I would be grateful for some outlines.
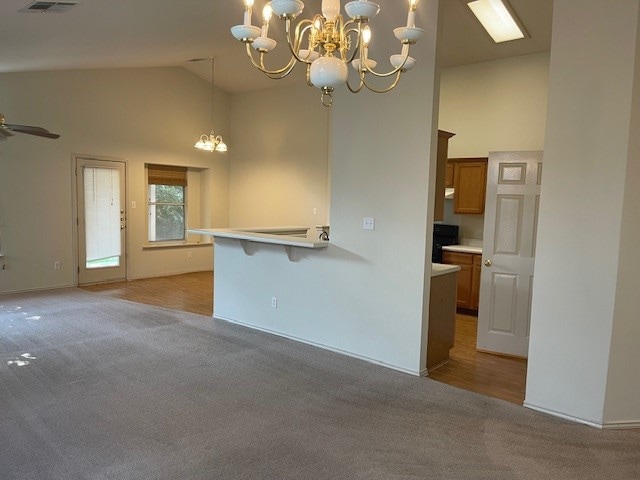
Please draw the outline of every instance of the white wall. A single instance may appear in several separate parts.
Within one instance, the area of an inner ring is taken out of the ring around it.
[[[306,226],[327,224],[328,218],[328,155],[330,110],[321,105],[318,89],[307,87],[304,82],[291,86],[280,86],[256,92],[233,95],[231,99],[231,139],[234,147],[230,154],[230,225],[237,227],[245,227],[297,225]]]
[[[630,421],[640,422],[640,384],[638,374],[639,348],[637,277],[630,273],[640,267],[636,250],[640,218],[637,213],[638,194],[629,189],[638,187],[638,81],[634,68],[638,61],[637,35],[639,2],[634,0],[617,1],[615,10],[607,0],[565,0],[555,2],[546,139],[537,246],[526,398],[526,405],[597,424]]]
[[[541,150],[544,144],[549,66],[549,53],[541,53],[445,69],[441,76],[439,128],[457,134],[449,140],[449,157],[486,157],[490,151]]]
[[[549,53],[542,53],[444,69],[441,76],[439,128],[457,134],[449,140],[449,157],[486,157],[490,151],[543,150],[549,66]],[[460,225],[460,237],[483,239],[484,215],[454,215],[452,201],[448,199],[445,203],[445,223]]]
[[[331,245],[324,251],[296,251],[297,261],[290,262],[281,246],[256,246],[252,255],[247,255],[235,241],[216,241],[214,315],[329,347],[417,374],[425,365],[423,342],[427,324],[423,310],[430,280],[430,243],[433,199],[429,199],[432,183],[430,158],[435,158],[436,108],[434,75],[437,2],[433,0],[421,3],[426,34],[419,44],[420,65],[403,79],[397,91],[385,95],[337,93],[332,111],[331,216]],[[362,217],[375,217],[375,231],[362,231]],[[298,105],[299,110],[316,107],[317,95]],[[271,296],[279,297],[278,309],[271,308]]]
[[[618,422],[640,422],[639,404],[640,394],[640,369],[634,367],[640,364],[640,323],[637,316],[640,311],[640,295],[638,295],[638,266],[640,266],[640,222],[638,216],[638,207],[640,203],[640,123],[640,30],[636,33],[635,62],[631,108],[629,143],[625,176],[617,283],[609,371],[605,401],[604,422],[610,424]]]
[[[194,150],[193,145],[198,135],[210,129],[210,85],[182,68],[151,68],[20,73],[0,75],[0,104],[8,123],[38,125],[60,134],[61,138],[55,141],[19,134],[0,144],[0,226],[7,269],[0,272],[0,292],[74,285],[75,245],[73,206],[72,154],[124,159],[128,162],[128,199],[137,202],[137,209],[128,209],[129,276],[133,278],[208,269],[211,265],[212,247],[193,248],[193,258],[188,259],[185,249],[142,250],[146,240],[146,201],[144,163],[163,163],[209,169],[209,188],[200,188],[210,199],[208,226],[226,226],[228,222],[228,162],[226,154],[217,156]],[[229,101],[227,95],[218,90],[215,97],[216,107],[215,127],[224,135],[229,135]],[[62,262],[62,270],[55,271],[52,266],[57,259]]]

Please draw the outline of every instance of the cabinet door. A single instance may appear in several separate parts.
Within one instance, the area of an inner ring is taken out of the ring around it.
[[[483,161],[471,161],[467,162],[458,162],[454,163],[454,212],[460,214],[480,214],[484,212],[486,183],[487,163]]]
[[[474,310],[478,310],[479,302],[479,294],[481,274],[482,262],[482,255],[473,255],[472,277],[471,280],[470,308]]]
[[[445,187],[449,188],[453,188],[454,186],[454,166],[451,162],[446,164],[445,175]]]
[[[471,308],[472,275],[473,265],[473,255],[471,254],[455,252],[449,252],[445,251],[443,254],[443,263],[457,265],[462,269],[458,272],[457,281],[457,306],[463,308]]]

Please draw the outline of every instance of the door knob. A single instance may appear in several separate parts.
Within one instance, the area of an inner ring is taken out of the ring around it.
[[[484,261],[484,265],[488,267],[492,266],[492,261],[489,259],[488,259]]]

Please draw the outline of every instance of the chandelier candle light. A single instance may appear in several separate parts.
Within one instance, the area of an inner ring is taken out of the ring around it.
[[[321,102],[328,107],[333,104],[332,93],[336,87],[345,84],[352,93],[359,93],[363,87],[377,93],[385,93],[396,87],[402,74],[416,65],[416,60],[409,55],[410,46],[416,43],[424,34],[424,30],[415,26],[415,14],[418,0],[408,0],[409,7],[406,27],[394,28],[394,35],[402,43],[401,53],[390,56],[391,70],[383,73],[376,71],[377,62],[369,57],[369,50],[372,34],[368,21],[379,13],[380,6],[368,0],[355,0],[345,4],[345,11],[350,20],[346,21],[340,12],[340,0],[322,0],[322,13],[314,15],[312,19],[302,19],[292,30],[292,22],[303,12],[304,4],[301,0],[270,0],[263,9],[263,22],[261,27],[252,25],[252,11],[255,0],[245,0],[244,23],[231,28],[232,35],[246,45],[246,52],[255,67],[271,78],[280,79],[289,75],[297,63],[305,64],[307,85],[318,87],[322,91]],[[290,60],[282,68],[270,70],[265,65],[265,55],[276,47],[277,42],[268,36],[270,20],[273,14],[285,21],[286,40],[291,54]],[[371,85],[370,77],[389,78],[390,82],[386,87],[379,89]],[[358,76],[358,80],[354,86],[348,81],[348,64],[354,68]]]
[[[197,142],[195,143],[194,147],[198,149],[211,152],[215,151],[220,152],[227,152],[227,146],[220,135],[216,135],[212,130],[209,135],[205,134],[201,135]],[[214,58],[211,58],[211,116],[212,126],[214,119],[214,105],[213,107],[214,99],[214,68],[215,62]]]

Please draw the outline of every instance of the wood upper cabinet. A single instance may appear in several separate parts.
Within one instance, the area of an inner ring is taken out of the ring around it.
[[[473,310],[478,310],[479,300],[480,278],[482,263],[482,255],[468,253],[443,251],[443,263],[457,265],[462,269],[458,272],[457,281],[457,307]]]
[[[487,177],[487,157],[483,158],[468,158],[448,159],[453,166],[454,205],[454,213],[461,214],[480,214],[484,213],[485,196]]]
[[[445,176],[445,187],[448,188],[453,188],[454,186],[454,168],[453,163],[449,162],[448,161],[446,165]]]
[[[454,134],[446,131],[438,130],[437,164],[436,171],[435,197],[434,214],[434,221],[440,221],[444,219],[444,206],[445,184],[445,179],[447,166],[448,150],[448,141]]]

